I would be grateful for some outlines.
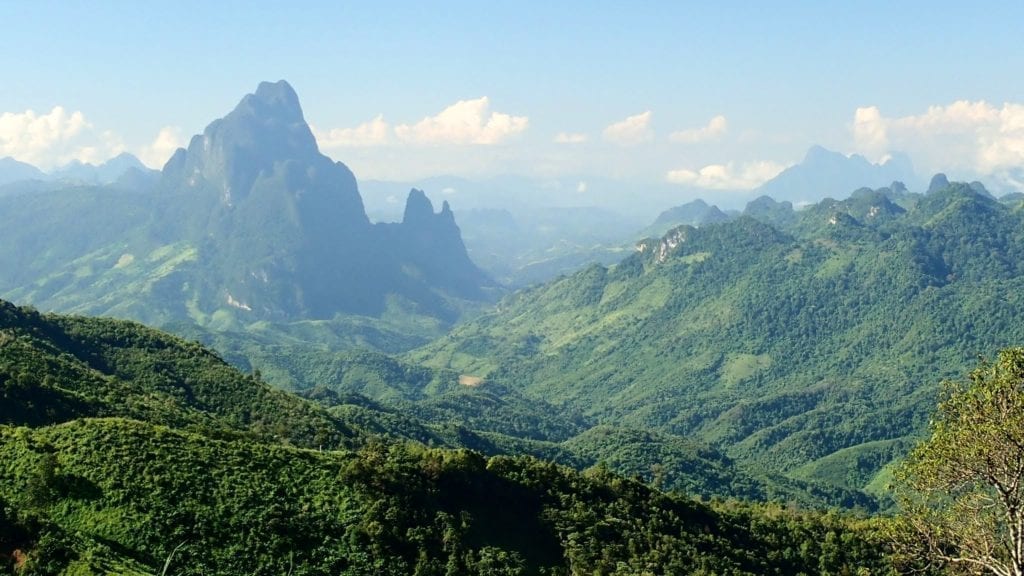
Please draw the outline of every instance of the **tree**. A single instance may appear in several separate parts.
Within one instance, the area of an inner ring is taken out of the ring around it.
[[[45,452],[40,459],[28,479],[26,493],[30,505],[37,507],[43,507],[52,503],[58,496],[59,477],[57,472],[58,464],[56,455],[52,452]]]
[[[900,521],[904,536],[896,542],[900,550],[925,564],[945,566],[955,572],[1009,576],[1024,576],[1024,347],[1001,351],[995,363],[982,361],[965,382],[944,383],[942,400],[930,425],[930,436],[916,447],[896,473],[896,497],[902,509]]]

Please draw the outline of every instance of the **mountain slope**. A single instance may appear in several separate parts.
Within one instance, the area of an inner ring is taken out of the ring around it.
[[[43,179],[47,176],[36,167],[26,163],[18,161],[10,157],[0,158],[0,185],[26,180],[39,179]]]
[[[734,503],[711,506],[677,495],[667,495],[598,467],[583,474],[532,458],[487,457],[467,450],[429,449],[418,443],[395,441],[394,429],[432,441],[453,438],[451,445],[476,443],[493,448],[503,439],[500,434],[477,434],[457,426],[426,427],[400,413],[374,407],[370,401],[350,395],[357,404],[339,403],[329,411],[236,372],[203,347],[130,322],[40,314],[0,303],[0,566],[22,573],[72,574],[91,573],[153,574],[165,563],[173,574],[322,574],[551,574],[705,570],[733,574],[787,574],[819,569],[839,572],[863,565],[882,570],[886,562],[874,525],[843,516]],[[419,372],[377,382],[403,398],[421,395],[425,371],[390,363],[385,370]],[[727,459],[690,444],[696,464],[713,463],[721,481],[748,480],[729,471]],[[350,384],[368,386],[371,374],[348,374]],[[666,443],[657,454],[671,459],[677,450]],[[574,440],[581,451],[594,444],[582,436]],[[370,363],[360,360],[345,370],[355,372]],[[482,418],[497,416],[498,400]],[[623,433],[627,447],[635,435]],[[356,441],[359,451],[344,448]]]
[[[122,416],[177,427],[233,433],[289,441],[304,446],[339,446],[348,443],[357,433],[313,403],[298,398],[243,375],[203,347],[130,322],[51,315],[46,316],[0,301],[0,390],[6,400],[0,406],[0,423],[26,425],[52,424],[83,417]]]
[[[118,419],[88,419],[37,429],[0,427],[0,514],[12,514],[17,534],[0,533],[0,554],[14,553],[33,569],[59,574],[103,572],[116,565],[119,573],[154,573],[167,560],[173,574],[478,574],[665,573],[784,574],[852,571],[856,566],[882,570],[885,564],[874,526],[843,517],[736,505],[718,508],[666,495],[600,470],[585,475],[528,458],[485,458],[469,451],[445,451],[376,444],[357,452],[321,452],[232,440],[216,440],[145,423]]]
[[[866,466],[876,472],[893,453],[890,440],[904,442],[919,431],[932,407],[937,381],[963,372],[978,357],[1024,339],[1024,328],[1014,320],[1024,314],[1024,227],[1020,215],[962,184],[925,197],[907,212],[883,196],[860,195],[847,201],[824,203],[799,213],[789,235],[748,217],[723,224],[675,229],[660,240],[640,243],[637,253],[613,268],[595,267],[505,299],[496,312],[456,328],[450,336],[409,355],[412,360],[483,376],[489,380],[579,410],[598,422],[694,437],[720,447],[738,461],[785,473],[800,468],[802,477],[819,477],[814,462],[827,463],[831,482],[854,489]]]

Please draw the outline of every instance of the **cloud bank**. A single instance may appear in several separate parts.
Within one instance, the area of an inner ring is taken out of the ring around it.
[[[740,164],[734,163],[706,165],[698,170],[693,170],[684,168],[669,171],[666,175],[666,180],[672,183],[694,186],[700,188],[716,190],[750,190],[777,176],[786,166],[778,163],[767,161],[758,161]]]
[[[383,114],[378,114],[374,119],[352,128],[337,128],[325,131],[318,130],[315,126],[311,126],[319,145],[328,148],[353,147],[369,147],[382,145],[388,143],[391,138],[391,131],[389,125],[383,118]]]
[[[446,108],[437,115],[424,118],[415,124],[403,124],[394,127],[394,131],[399,140],[419,144],[472,144],[489,145],[499,143],[514,135],[525,131],[530,121],[524,116],[513,116],[508,114],[490,111],[490,102],[486,96],[473,100],[462,100]]]
[[[124,151],[124,144],[118,136],[108,131],[103,132],[96,130],[80,111],[70,112],[61,106],[56,106],[49,112],[42,115],[30,110],[20,113],[5,113],[0,116],[0,157],[9,156],[44,169],[62,165],[74,160],[93,164],[100,163]]]
[[[931,106],[922,114],[887,118],[877,106],[857,108],[851,128],[854,144],[858,151],[875,161],[894,149],[909,153],[916,163],[932,171],[956,169],[987,175],[1024,166],[1024,104],[1008,103],[998,106],[982,101],[960,100],[944,106]]]
[[[171,156],[177,149],[186,145],[186,142],[179,127],[167,126],[161,129],[158,134],[151,143],[143,146],[140,150],[138,156],[139,160],[148,167],[155,169],[162,169],[164,165]]]
[[[613,123],[603,130],[603,136],[605,140],[616,144],[627,146],[636,145],[651,140],[654,134],[650,126],[652,112],[649,110],[642,113],[628,117],[623,120]]]
[[[381,114],[369,121],[354,127],[323,130],[313,127],[313,131],[320,146],[324,148],[355,148],[374,147],[398,143],[422,145],[495,145],[525,131],[530,124],[527,116],[516,116],[491,110],[489,98],[485,96],[477,99],[458,101],[435,115],[426,117],[413,124],[390,125]]]
[[[719,139],[727,133],[728,129],[728,123],[726,117],[721,114],[710,119],[707,125],[699,128],[686,129],[674,132],[669,137],[670,141],[679,143],[694,144]]]

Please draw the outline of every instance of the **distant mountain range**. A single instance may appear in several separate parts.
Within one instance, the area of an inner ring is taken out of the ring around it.
[[[17,248],[0,255],[0,295],[44,308],[135,318],[156,324],[188,319],[204,325],[240,322],[331,319],[340,314],[379,316],[392,309],[451,322],[458,318],[461,302],[486,300],[494,283],[469,260],[452,212],[445,203],[437,215],[423,191],[410,191],[402,223],[370,223],[351,170],[320,153],[292,87],[283,82],[261,84],[224,118],[214,121],[184,149],[179,149],[146,188],[102,183],[120,171],[119,180],[142,174],[137,159],[123,155],[100,167],[72,166],[62,171],[70,181],[38,191],[18,193],[17,185],[8,185],[0,206],[0,244]],[[27,175],[25,166],[11,164]]]
[[[45,172],[30,164],[8,157],[0,159],[0,185],[34,180],[39,181],[55,181],[67,184],[102,185],[115,183],[121,181],[136,183],[143,181],[153,181],[160,171],[148,169],[137,157],[129,153],[123,153],[99,165],[85,163],[75,160],[51,171]]]
[[[918,185],[918,178],[915,174],[910,159],[905,155],[896,153],[883,163],[875,164],[856,154],[849,156],[812,145],[801,162],[788,168],[753,191],[753,196],[768,196],[777,201],[788,201],[797,204],[807,204],[817,202],[825,198],[845,199],[856,189],[863,187],[877,188],[895,181],[908,183],[915,189]]]

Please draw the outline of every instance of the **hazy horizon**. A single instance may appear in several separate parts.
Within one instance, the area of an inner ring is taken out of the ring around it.
[[[0,6],[7,26],[2,54],[9,79],[0,98],[0,153],[48,170],[73,160],[98,163],[127,151],[156,169],[193,134],[227,112],[260,81],[287,79],[295,88],[323,153],[350,166],[360,180],[411,181],[450,175],[481,181],[503,175],[571,182],[586,194],[589,179],[618,180],[704,192],[706,200],[728,202],[728,192],[750,190],[801,160],[812,144],[879,163],[894,151],[908,154],[921,177],[943,170],[955,179],[981,178],[1015,187],[1024,159],[1024,80],[1009,72],[1024,62],[1015,24],[1022,21],[1024,6],[1010,2],[983,10],[949,3],[822,5],[815,3],[622,6],[608,3],[492,7],[454,1],[440,7],[303,5],[292,9],[232,3],[164,8],[110,3],[85,7],[43,2]]]

